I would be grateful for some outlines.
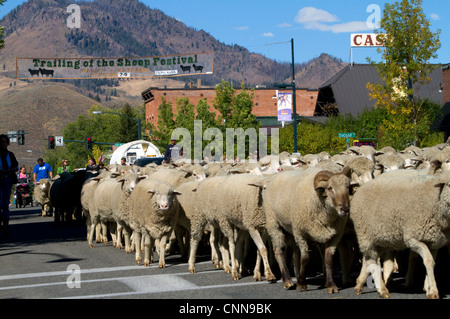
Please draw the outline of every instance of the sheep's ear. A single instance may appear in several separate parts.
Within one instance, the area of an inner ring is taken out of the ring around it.
[[[433,167],[437,169],[441,168],[442,164],[443,163],[439,160],[437,159],[435,159],[430,162],[430,163]]]
[[[142,175],[138,176],[139,181],[146,179],[148,176],[146,175]]]
[[[342,172],[340,172],[349,178],[351,178],[352,173],[352,169],[348,166],[345,166]]]
[[[176,190],[173,190],[173,194],[178,195],[182,195],[182,193]]]
[[[146,191],[148,192],[146,193],[149,193],[154,194],[156,191],[152,189],[150,189]]]

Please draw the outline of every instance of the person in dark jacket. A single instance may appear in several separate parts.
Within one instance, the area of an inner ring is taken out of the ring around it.
[[[8,151],[8,147],[10,143],[9,137],[5,134],[1,134],[0,137],[0,206],[0,221],[2,224],[3,233],[5,237],[9,237],[9,232],[8,227],[9,223],[10,215],[9,209],[12,185],[17,183],[17,177],[16,172],[18,171],[19,167],[17,160],[13,152]]]
[[[165,163],[169,164],[173,159],[172,160],[172,155],[174,155],[178,156],[180,151],[180,147],[176,144],[176,140],[175,139],[171,139],[171,141],[169,145],[167,146],[164,154],[164,158],[163,163]]]

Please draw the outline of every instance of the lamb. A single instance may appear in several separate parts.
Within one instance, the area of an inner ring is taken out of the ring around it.
[[[44,216],[48,213],[50,215],[53,210],[53,208],[50,201],[49,192],[52,182],[52,180],[44,178],[44,179],[39,180],[38,184],[35,186],[33,195],[38,204],[40,204],[42,208],[41,213],[42,216]]]
[[[381,297],[386,298],[390,296],[389,292],[385,285],[392,271],[392,252],[409,248],[421,256],[426,269],[426,277],[424,287],[427,298],[440,298],[434,276],[435,257],[438,249],[448,244],[450,239],[450,216],[448,208],[450,204],[450,172],[444,172],[439,175],[428,175],[422,171],[408,170],[398,170],[384,174],[365,184],[355,193],[352,200],[350,218],[353,223],[363,260],[361,271],[354,289],[357,295],[362,294],[363,286],[368,276],[368,269],[373,268],[379,258],[386,258],[383,273],[384,280],[378,280],[377,290]]]
[[[286,243],[284,232],[290,233],[294,238],[301,251],[300,270],[296,259],[294,261],[297,278],[297,290],[302,291],[307,289],[305,274],[305,267],[309,260],[308,244],[306,240],[311,240],[325,245],[326,286],[328,293],[339,292],[332,278],[332,257],[341,238],[348,218],[350,201],[349,196],[349,190],[351,170],[347,167],[340,173],[334,173],[314,167],[305,170],[281,172],[270,180],[263,194],[263,205],[266,218],[266,228],[271,237],[276,259],[281,271],[284,289],[294,286],[288,270],[284,254]]]
[[[175,228],[179,211],[179,205],[175,195],[181,194],[167,183],[151,178],[146,178],[137,184],[127,200],[127,207],[129,219],[129,225],[133,232],[134,240],[136,247],[136,263],[140,264],[142,262],[140,248],[141,236],[144,235],[144,245],[145,251],[144,262],[144,266],[149,266],[152,259],[150,256],[155,240],[158,239],[160,244],[159,251],[159,268],[165,268],[165,248],[167,239]]]
[[[198,185],[194,199],[196,203],[202,203],[196,208],[199,213],[197,224],[191,223],[191,246],[189,262],[189,269],[191,273],[195,272],[195,261],[196,249],[202,233],[207,222],[219,228],[228,240],[230,251],[232,268],[231,272],[233,280],[238,280],[238,275],[239,263],[242,259],[241,251],[236,251],[236,243],[240,238],[234,239],[234,229],[247,230],[256,245],[263,261],[265,276],[267,281],[274,281],[275,277],[270,268],[268,258],[268,252],[260,233],[264,231],[265,221],[265,217],[262,208],[262,190],[266,177],[247,174],[236,174],[238,175],[218,176],[204,180]],[[255,280],[260,280],[259,269],[255,269],[254,276]],[[236,260],[237,256],[240,260]]]

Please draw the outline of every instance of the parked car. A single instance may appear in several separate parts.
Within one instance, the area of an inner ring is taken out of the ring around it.
[[[147,165],[147,164],[154,163],[158,165],[161,165],[164,158],[162,157],[141,157],[134,162],[134,164],[140,167],[143,167]]]

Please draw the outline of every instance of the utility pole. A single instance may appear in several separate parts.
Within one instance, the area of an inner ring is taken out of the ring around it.
[[[293,124],[294,152],[297,153],[297,123],[296,102],[296,95],[295,78],[295,74],[294,53],[294,40],[295,39],[291,38],[291,44],[292,64],[292,85],[293,101],[292,99],[293,105]]]

